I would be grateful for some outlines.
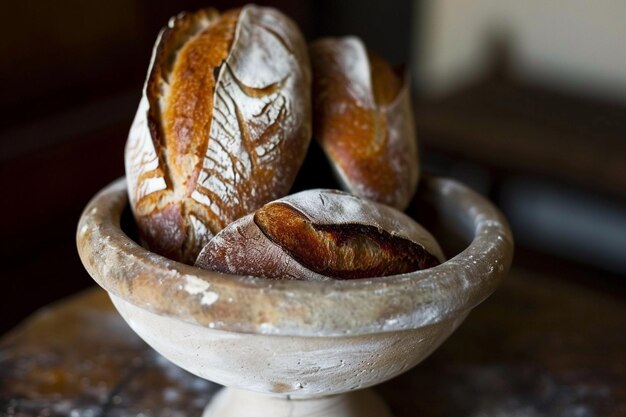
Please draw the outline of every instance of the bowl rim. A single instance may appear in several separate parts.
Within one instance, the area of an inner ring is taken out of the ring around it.
[[[514,255],[512,234],[504,216],[484,197],[455,180],[436,177],[423,177],[420,186],[425,196],[438,212],[454,229],[467,236],[471,243],[457,255],[434,268],[400,275],[367,279],[323,282],[311,281],[270,280],[256,277],[230,275],[201,269],[171,260],[145,249],[125,234],[120,227],[121,215],[128,203],[126,180],[122,177],[103,188],[87,205],[79,220],[76,237],[80,259],[92,278],[108,292],[149,311],[213,329],[235,332],[297,336],[331,336],[354,335],[413,329],[460,317],[488,297],[507,273]]]

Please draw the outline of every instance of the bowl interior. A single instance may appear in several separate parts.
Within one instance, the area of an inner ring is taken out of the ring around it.
[[[455,181],[441,178],[427,178],[422,180],[418,196],[408,212],[428,228],[438,238],[449,260],[434,268],[390,277],[330,282],[274,281],[259,278],[229,275],[202,270],[167,259],[144,249],[131,238],[134,234],[127,202],[125,180],[121,179],[104,188],[87,206],[79,222],[77,240],[80,257],[91,276],[111,294],[150,312],[213,329],[242,333],[269,334],[291,336],[331,336],[358,335],[414,329],[453,319],[464,314],[490,294],[505,275],[511,262],[513,245],[510,231],[501,213],[481,196]]]

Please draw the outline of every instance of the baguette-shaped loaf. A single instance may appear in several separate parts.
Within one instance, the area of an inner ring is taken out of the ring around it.
[[[125,159],[130,201],[142,239],[149,249],[175,260],[191,263],[210,238],[231,222],[253,211],[267,202],[286,195],[304,158],[311,135],[311,72],[306,44],[296,24],[276,10],[251,5],[221,14],[211,8],[173,18],[157,39],[140,104],[127,141]]]
[[[321,39],[311,44],[310,51],[313,68],[314,135],[324,150],[344,188],[354,194],[404,210],[415,192],[418,180],[418,156],[413,115],[408,84],[406,77],[398,76],[387,62],[374,54],[368,52],[361,41],[354,37]]]
[[[200,253],[196,262],[197,267],[233,274],[248,275],[274,279],[308,280],[353,279],[394,275],[432,267],[444,261],[441,249],[431,234],[406,215],[393,208],[338,191],[317,189],[300,192],[267,204],[255,212],[232,223],[215,236]]]

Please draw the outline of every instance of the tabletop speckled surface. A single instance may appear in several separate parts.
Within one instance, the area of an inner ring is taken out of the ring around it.
[[[551,416],[626,416],[626,302],[608,294],[514,268],[496,293],[472,312],[464,324],[429,358],[408,373],[377,387],[397,417],[514,416],[536,417]],[[0,416],[109,416],[197,416],[220,386],[197,378],[172,365],[155,353],[131,331],[113,309],[104,291],[93,289],[57,303],[40,311],[0,340]]]

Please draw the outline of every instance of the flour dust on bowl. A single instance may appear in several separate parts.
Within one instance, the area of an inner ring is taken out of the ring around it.
[[[512,259],[513,245],[511,233],[502,215],[484,198],[451,179],[427,178],[422,181],[419,198],[433,222],[426,227],[462,239],[462,250],[447,249],[450,259],[436,267],[407,274],[378,278],[328,282],[280,281],[222,274],[196,268],[164,258],[148,251],[129,238],[120,225],[127,202],[125,182],[121,179],[102,190],[86,207],[78,226],[77,241],[81,260],[95,281],[108,291],[115,306],[134,331],[164,357],[189,372],[227,387],[206,407],[205,416],[335,416],[389,416],[382,401],[371,391],[361,389],[378,384],[412,368],[439,346],[456,328],[473,308],[490,295],[507,272]],[[447,236],[438,236],[445,251]]]

